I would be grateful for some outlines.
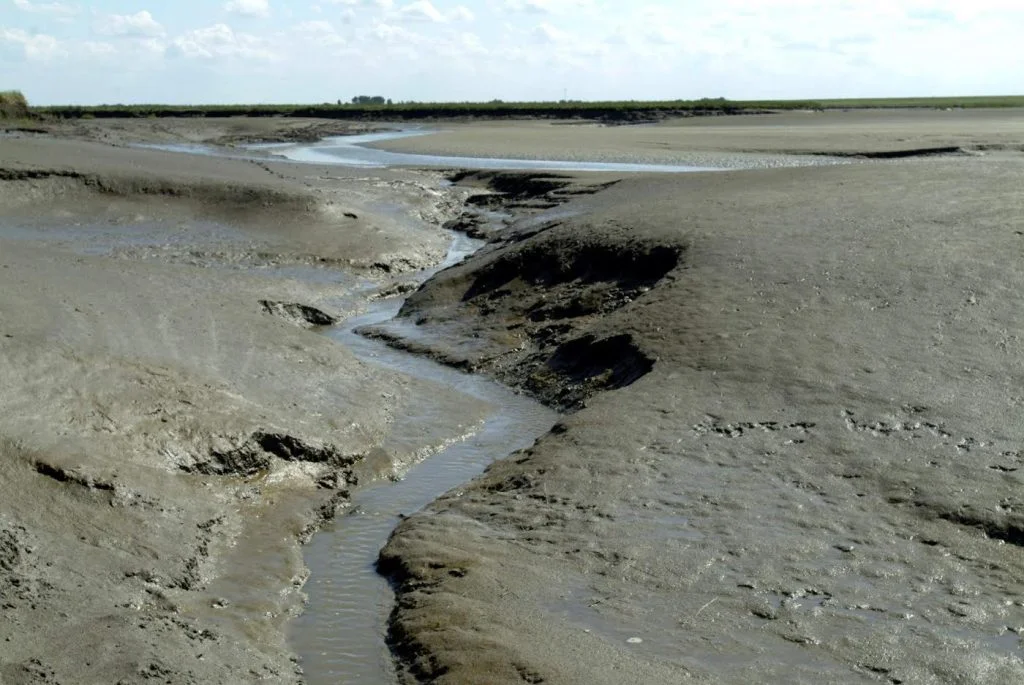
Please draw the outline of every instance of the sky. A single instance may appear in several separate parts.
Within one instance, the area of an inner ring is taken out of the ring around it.
[[[348,101],[355,95],[381,95],[397,101],[576,100],[656,100],[724,97],[732,99],[794,99],[1024,93],[1024,0],[143,0],[0,0],[0,89],[21,89],[34,104],[171,103],[310,103]]]

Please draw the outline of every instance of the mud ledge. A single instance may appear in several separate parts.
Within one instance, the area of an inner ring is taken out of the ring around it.
[[[467,210],[452,227],[470,227],[475,235],[480,235],[473,208],[513,213],[521,220],[503,231],[489,233],[494,237],[477,255],[433,277],[406,299],[395,321],[360,330],[400,349],[427,356],[453,367],[489,374],[559,410],[579,410],[594,393],[628,386],[652,370],[656,360],[636,344],[630,331],[602,325],[611,314],[630,305],[685,265],[686,239],[662,242],[634,237],[629,226],[615,223],[582,233],[560,220],[543,220],[542,212],[559,206],[576,197],[592,195],[612,187],[616,182],[586,183],[565,175],[498,172],[464,172],[451,175],[453,182],[481,185],[491,192],[469,197]],[[473,341],[464,345],[451,340]]]
[[[858,159],[870,159],[883,160],[965,155],[969,154],[965,148],[958,146],[935,147],[873,151],[861,151],[813,152],[812,155],[819,156]]]

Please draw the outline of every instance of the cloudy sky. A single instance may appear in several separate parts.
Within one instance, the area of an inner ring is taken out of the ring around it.
[[[0,88],[19,88],[38,104],[300,102],[347,100],[357,94],[379,94],[398,100],[534,100],[571,99],[790,98],[1024,93],[1024,0],[535,0],[51,0],[0,0]]]

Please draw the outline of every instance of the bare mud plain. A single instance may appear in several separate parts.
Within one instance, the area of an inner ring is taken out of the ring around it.
[[[467,435],[491,410],[451,388],[363,362],[313,327],[320,311],[339,318],[363,310],[373,294],[406,292],[416,270],[441,261],[450,242],[445,223],[491,240],[475,256],[436,275],[407,298],[396,320],[365,331],[397,347],[500,380],[565,412],[549,434],[401,522],[378,562],[398,591],[388,633],[402,681],[452,683],[1022,683],[1024,594],[1022,293],[1024,289],[1024,114],[981,112],[791,114],[616,128],[538,123],[468,124],[448,133],[387,144],[409,152],[737,165],[737,158],[761,168],[678,175],[577,175],[361,169],[189,156],[125,147],[126,143],[282,139],[261,122],[89,122],[0,139],[0,683],[297,682],[302,679],[284,631],[302,607],[302,543],[359,488],[433,447]],[[847,164],[772,168],[789,158],[800,165],[819,153],[850,158]],[[518,219],[497,233],[479,223],[490,209]],[[407,419],[425,415],[449,417],[426,428]]]

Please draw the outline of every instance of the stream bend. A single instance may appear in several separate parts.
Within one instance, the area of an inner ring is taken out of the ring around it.
[[[395,598],[387,581],[375,572],[376,557],[403,515],[412,514],[443,494],[481,474],[489,463],[529,446],[555,424],[556,412],[487,378],[462,372],[409,353],[392,349],[382,342],[360,336],[355,332],[359,327],[386,321],[397,315],[401,300],[373,302],[369,311],[348,320],[328,334],[366,362],[445,385],[498,408],[472,437],[451,445],[408,470],[403,480],[378,482],[354,492],[351,509],[320,531],[305,548],[305,561],[311,572],[305,590],[308,596],[307,610],[293,623],[291,641],[300,656],[306,680],[313,685],[335,683],[377,685],[396,682],[393,660],[385,640],[387,621]],[[460,235],[456,237],[444,266],[458,261],[476,247]]]

